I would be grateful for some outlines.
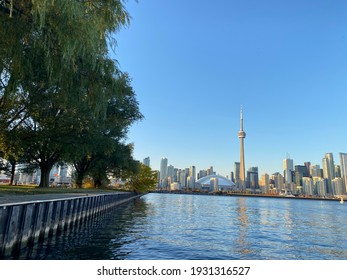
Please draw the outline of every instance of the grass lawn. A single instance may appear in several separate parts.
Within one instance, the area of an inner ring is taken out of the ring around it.
[[[84,188],[80,189],[74,188],[51,188],[53,187],[45,188],[38,188],[38,186],[22,185],[12,186],[4,185],[0,185],[0,198],[1,196],[10,195],[22,195],[41,194],[45,194],[66,193],[87,193],[98,192],[96,193],[105,192],[111,192],[120,191],[118,190],[110,189],[106,189]]]

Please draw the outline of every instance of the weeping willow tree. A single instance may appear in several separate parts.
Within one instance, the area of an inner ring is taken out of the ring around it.
[[[54,164],[64,159],[68,147],[78,147],[74,141],[83,135],[94,135],[102,120],[106,118],[110,100],[116,96],[118,104],[127,97],[122,96],[119,86],[120,77],[115,62],[108,58],[108,46],[115,44],[113,34],[129,22],[129,15],[122,0],[21,0],[0,0],[0,149],[9,155],[24,150],[27,161],[38,165],[41,170],[41,187],[48,187],[49,172]],[[14,142],[2,141],[1,139],[9,139],[8,135],[15,133],[20,150],[13,146]],[[128,119],[129,123],[121,122],[124,128],[134,121]],[[120,129],[118,137],[124,137],[124,130]],[[135,102],[135,114],[137,114],[137,103]],[[93,133],[88,132],[94,129]]]
[[[41,66],[46,73],[46,84],[55,84],[61,80],[66,86],[75,82],[73,73],[78,71],[78,64],[86,61],[97,68],[100,57],[106,57],[108,50],[108,44],[114,43],[114,33],[129,22],[129,15],[124,6],[124,1],[120,0],[40,0],[0,0],[0,71],[5,88],[0,95],[2,99],[19,89],[23,73],[31,73],[35,75],[36,68],[35,57],[43,57],[45,62]],[[70,100],[74,97],[72,92],[66,92]],[[94,95],[94,100],[98,102],[98,95]],[[103,109],[95,105],[95,110]],[[26,54],[30,51],[30,57]],[[74,96],[78,100],[79,96]]]

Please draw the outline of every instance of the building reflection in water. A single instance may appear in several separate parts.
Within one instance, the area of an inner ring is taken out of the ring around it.
[[[240,197],[237,201],[239,205],[236,209],[237,211],[237,216],[238,220],[239,230],[236,248],[237,253],[241,254],[243,258],[244,257],[248,255],[253,253],[253,252],[248,241],[247,242],[247,237],[249,229],[249,220],[247,212],[247,198],[243,197]]]

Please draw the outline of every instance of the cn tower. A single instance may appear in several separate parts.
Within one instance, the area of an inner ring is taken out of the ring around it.
[[[242,190],[245,190],[245,170],[244,151],[244,138],[246,137],[246,133],[243,130],[243,116],[242,107],[241,105],[240,118],[240,131],[238,132],[238,136],[240,140],[240,186]]]

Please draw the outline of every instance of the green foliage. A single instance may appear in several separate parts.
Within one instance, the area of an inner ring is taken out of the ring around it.
[[[126,137],[129,126],[138,120],[142,119],[142,114],[140,113],[133,89],[130,85],[130,80],[127,74],[118,73],[114,77],[114,87],[113,91],[109,93],[110,97],[107,101],[107,108],[105,116],[91,121],[88,126],[88,130],[81,130],[76,136],[76,146],[71,146],[66,160],[73,161],[76,171],[76,183],[81,188],[84,177],[88,175],[93,177],[95,186],[99,187],[108,183],[108,174],[118,175],[122,169],[130,168],[129,164],[132,160],[132,146],[124,144],[120,141]]]
[[[157,171],[152,171],[151,168],[143,164],[138,162],[138,170],[134,171],[129,171],[125,172],[123,176],[127,179],[127,181],[126,186],[132,191],[139,192],[137,193],[142,193],[147,192],[151,190],[154,190],[158,181],[158,175]]]
[[[129,76],[118,69],[116,63],[108,57],[108,44],[114,43],[113,35],[120,27],[129,23],[129,16],[121,0],[91,0],[87,1],[77,0],[36,0],[22,1],[2,0],[0,4],[0,86],[0,149],[7,158],[24,161],[41,169],[41,187],[47,187],[49,172],[54,164],[62,161],[74,163],[77,172],[78,184],[82,183],[84,176],[89,175],[93,177],[96,185],[103,184],[109,172],[115,172],[128,167],[124,162],[132,160],[131,149],[120,142],[126,137],[130,124],[142,118]]]
[[[7,62],[8,70],[17,76],[22,69],[33,68],[32,60],[26,58],[26,53],[29,49],[34,56],[42,55],[45,59],[44,69],[52,80],[58,79],[65,79],[68,84],[71,77],[65,74],[74,70],[80,59],[89,61],[96,66],[97,57],[107,55],[107,43],[113,40],[113,33],[129,23],[129,15],[121,0],[90,0],[86,1],[78,0],[31,0],[25,1],[3,0],[0,4],[0,38],[6,38],[0,42],[1,53],[0,58]]]

